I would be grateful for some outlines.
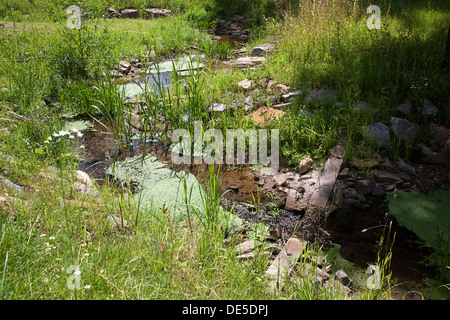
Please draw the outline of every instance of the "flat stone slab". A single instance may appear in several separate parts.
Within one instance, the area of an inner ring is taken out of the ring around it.
[[[278,288],[282,287],[284,281],[285,275],[289,275],[293,268],[295,264],[306,248],[308,242],[295,238],[290,238],[286,243],[286,244],[269,267],[268,268],[265,273],[274,277],[275,277],[275,281],[270,284],[272,290],[276,289],[278,283]]]
[[[319,177],[318,185],[315,189],[309,200],[309,204],[324,208],[327,204],[327,203],[332,191],[342,164],[344,159],[331,155],[326,162],[323,170]]]
[[[263,57],[243,57],[236,59],[236,61],[231,64],[235,67],[241,68],[252,67],[256,66],[258,64],[265,62],[266,59]]]
[[[252,120],[258,124],[262,125],[268,121],[274,120],[278,118],[283,116],[285,113],[283,111],[268,107],[262,107],[245,117]]]
[[[303,198],[302,196],[297,190],[293,189],[289,189],[288,192],[285,207],[286,210],[293,211],[301,211],[303,208],[302,202]]]

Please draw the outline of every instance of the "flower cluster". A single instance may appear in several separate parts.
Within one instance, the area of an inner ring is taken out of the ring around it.
[[[44,143],[48,144],[52,142],[54,139],[55,138],[66,137],[67,135],[69,139],[72,140],[76,137],[81,138],[83,135],[80,131],[75,128],[73,128],[69,131],[64,130],[60,130],[59,132],[53,132],[52,136],[49,136],[45,142]]]

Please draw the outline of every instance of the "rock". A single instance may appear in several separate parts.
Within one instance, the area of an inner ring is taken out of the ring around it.
[[[285,205],[285,210],[294,211],[301,211],[303,210],[303,206],[301,200],[302,200],[302,196],[297,190],[293,189],[289,189],[288,192]]]
[[[227,108],[227,106],[225,104],[221,103],[214,103],[209,107],[209,111],[212,112],[222,112],[226,110]]]
[[[145,10],[145,18],[148,19],[152,19],[163,18],[171,16],[173,14],[171,9],[154,8],[150,8]]]
[[[20,186],[3,177],[0,176],[0,181],[5,185],[8,187],[12,188],[17,192],[21,192],[23,191],[23,187]]]
[[[280,110],[288,110],[292,105],[292,103],[290,102],[286,102],[288,103],[284,103],[273,105],[272,104],[272,108]]]
[[[245,80],[240,81],[237,85],[245,90],[247,90],[251,89],[252,85],[252,80],[248,79],[243,79]]]
[[[285,184],[288,177],[288,174],[286,173],[278,173],[273,176],[273,177],[276,186],[283,186]]]
[[[350,287],[354,286],[352,281],[345,272],[341,269],[337,271],[336,271],[335,275],[335,279],[337,280],[345,286]]]
[[[312,102],[317,104],[322,103],[323,103],[328,100],[336,100],[336,91],[334,90],[312,90],[306,94],[305,99],[306,102]]]
[[[120,61],[119,64],[119,68],[123,68],[125,70],[129,70],[131,67],[131,63],[130,63],[126,61]]]
[[[117,70],[111,70],[110,73],[111,76],[117,78],[123,77],[124,75],[120,72]]]
[[[441,126],[433,123],[430,125],[430,129],[433,140],[434,140],[438,143],[440,147],[443,147],[449,138],[450,136],[450,129],[446,128],[447,127]]]
[[[110,18],[114,17],[117,18],[121,18],[122,16],[119,12],[112,8],[108,8],[106,11]]]
[[[267,102],[270,106],[274,104],[276,104],[277,100],[275,96],[274,95],[270,95],[266,97]]]
[[[439,161],[439,153],[433,151],[428,147],[423,144],[420,144],[419,146],[421,154],[420,155],[420,160],[423,162],[433,164],[437,164]]]
[[[344,179],[348,177],[349,172],[349,168],[347,167],[343,169],[342,169],[338,176],[340,178]]]
[[[415,135],[416,136],[419,132],[420,128],[420,126],[405,119],[401,118],[391,117],[390,120],[390,126],[395,135],[399,138],[403,139],[407,141],[411,141]]]
[[[83,194],[88,195],[94,197],[100,197],[100,195],[97,191],[83,183],[78,182],[74,184],[76,185],[75,186],[77,190],[77,191]]]
[[[359,111],[364,112],[366,111],[368,106],[367,107],[367,102],[365,101],[359,101],[357,105],[357,106],[359,110]]]
[[[360,202],[365,202],[366,200],[366,199],[362,194],[358,193],[355,189],[349,188],[343,190],[343,194],[346,199],[351,199],[356,200]]]
[[[357,181],[354,187],[358,192],[365,196],[366,195],[372,192],[374,182],[369,180],[360,180],[358,181]]]
[[[299,165],[299,172],[302,174],[308,172],[311,167],[313,163],[313,160],[307,157],[302,157],[302,158]]]
[[[422,114],[426,116],[433,116],[433,117],[437,114],[438,110],[438,108],[432,104],[429,100],[425,99],[424,98],[424,103],[422,111]]]
[[[268,80],[267,83],[266,88],[265,86],[266,91],[271,91],[276,82],[273,80]]]
[[[406,101],[406,102],[397,106],[397,110],[405,115],[410,115],[411,111],[411,105],[409,101]]]
[[[115,227],[120,228],[126,228],[128,227],[127,220],[123,219],[120,217],[113,215],[111,215],[107,217],[107,221],[108,223],[111,228]]]
[[[264,56],[271,52],[273,48],[273,45],[264,43],[253,48],[251,52],[251,56]]]
[[[374,197],[378,199],[383,199],[385,197],[386,193],[382,185],[380,184],[376,184],[373,188],[371,192]],[[394,187],[393,189],[395,189]]]
[[[248,253],[254,250],[255,248],[255,241],[253,240],[249,240],[245,241],[236,246],[236,254],[240,255]]]
[[[397,184],[393,183],[395,184],[384,183],[384,188],[386,192],[389,192],[395,190],[397,188]]]
[[[281,96],[282,101],[287,102],[288,102],[296,98],[301,96],[302,94],[302,92],[300,91],[296,91],[294,92],[289,92]]]
[[[139,18],[139,11],[137,9],[129,8],[128,9],[124,9],[120,11],[120,13],[123,18]]]
[[[335,205],[339,208],[341,208],[344,202],[344,197],[343,190],[335,187],[333,191],[333,200]]]
[[[288,93],[290,89],[291,88],[283,84],[277,84],[276,86],[275,84],[275,89],[280,96],[284,95]]]
[[[315,114],[307,109],[305,108],[303,108],[298,110],[297,115],[303,118],[314,118],[315,116]]]
[[[268,121],[270,121],[278,119],[283,116],[284,116],[285,112],[268,107],[262,107],[247,116],[246,115],[246,119],[250,119],[256,123],[261,125]]]
[[[89,187],[92,187],[93,185],[93,183],[89,175],[86,173],[80,170],[76,170],[75,172],[75,176],[77,180],[78,180],[84,184]]]
[[[250,252],[248,253],[236,256],[236,258],[237,260],[244,261],[248,260],[253,259],[255,258],[255,254],[254,252]]]
[[[369,139],[373,139],[376,144],[380,147],[388,147],[390,144],[390,137],[389,128],[384,124],[380,122],[378,122],[371,126],[367,126],[366,133]]]
[[[373,171],[373,177],[379,182],[386,182],[391,184],[396,183],[394,184],[399,184],[403,182],[403,181],[398,174],[394,174],[380,171]]]
[[[266,59],[263,57],[242,57],[237,59],[231,64],[235,67],[240,68],[247,68],[254,67],[259,64],[263,62],[265,62]]]
[[[415,169],[415,168],[410,165],[404,161],[400,158],[398,158],[398,166],[400,170],[402,170],[407,173],[412,175],[417,176]]]
[[[244,101],[246,106],[250,108],[253,106],[253,101],[254,101],[252,96],[247,96]]]

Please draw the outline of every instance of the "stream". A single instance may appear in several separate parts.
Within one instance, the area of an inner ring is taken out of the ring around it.
[[[389,211],[387,200],[369,199],[370,206],[364,209],[339,209],[329,214],[326,218],[319,221],[311,218],[306,219],[301,213],[286,210],[273,198],[260,190],[262,186],[256,173],[247,165],[241,166],[222,166],[220,176],[223,191],[227,191],[221,203],[242,219],[253,222],[264,222],[269,228],[271,237],[275,240],[280,239],[285,241],[294,234],[326,249],[333,244],[339,244],[341,256],[360,268],[365,269],[376,261],[379,242],[384,230],[381,226],[392,221],[392,232],[396,233],[391,265],[392,277],[397,284],[391,294],[399,299],[420,299],[423,297],[415,291],[424,286],[423,279],[436,277],[435,269],[422,264],[423,259],[431,253],[413,232],[399,225],[392,216],[386,215]],[[90,120],[93,128],[85,131],[80,143],[86,147],[81,152],[82,159],[79,168],[92,176],[101,186],[108,177],[106,171],[113,159],[121,160],[142,154],[143,149],[138,140],[133,140],[133,150],[124,148],[116,149],[117,139],[107,131],[108,124]],[[148,152],[156,157],[170,168],[170,154],[165,146],[158,142],[149,142],[146,147]],[[188,171],[202,183],[207,164],[178,167],[174,169]],[[361,231],[368,228],[366,232]]]

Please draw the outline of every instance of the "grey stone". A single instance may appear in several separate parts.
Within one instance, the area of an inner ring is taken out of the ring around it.
[[[127,8],[129,9],[124,9],[120,11],[120,15],[121,14],[123,18],[139,18],[139,11],[137,9]]]
[[[113,215],[111,215],[107,217],[107,221],[110,227],[124,228],[128,227],[128,225],[127,220],[124,219],[120,217]]]
[[[123,16],[119,13],[119,12],[112,8],[109,8],[106,10],[108,15],[110,16],[108,17],[114,17],[119,18]]]
[[[380,122],[378,122],[371,126],[370,126],[366,129],[366,133],[369,139],[374,139],[375,142],[378,146],[383,147],[387,147],[390,145],[389,128],[384,124]]]
[[[433,103],[426,99],[424,99],[424,105],[422,110],[422,114],[428,116],[434,116],[437,114],[438,110],[438,108],[437,107],[433,105]]]
[[[313,160],[307,157],[302,157],[301,162],[300,160],[299,168],[300,174],[306,173],[311,167],[313,163]]]
[[[347,167],[343,169],[342,169],[340,173],[339,172],[339,177],[344,179],[348,177],[349,172],[349,168]]]
[[[255,241],[253,240],[249,240],[245,241],[236,246],[236,254],[240,255],[248,253],[254,250],[255,248]]]
[[[280,110],[288,109],[292,106],[292,102],[286,102],[288,103],[284,103],[273,105],[272,108]]]
[[[247,90],[251,89],[252,85],[252,80],[250,79],[245,79],[241,81],[237,84],[237,85],[245,90]]]
[[[247,68],[254,67],[259,64],[265,62],[266,59],[263,57],[243,57],[236,59],[234,63],[232,64],[234,67],[241,68]]]
[[[305,108],[301,109],[299,109],[297,113],[298,116],[305,118],[314,118],[315,116],[315,114],[307,109]]]
[[[402,170],[407,173],[412,175],[417,176],[415,169],[415,168],[404,161],[400,158],[398,158],[398,166],[400,170]]]
[[[282,101],[287,102],[288,102],[302,95],[302,92],[300,91],[296,91],[294,92],[289,92],[281,96]]]
[[[21,192],[23,191],[23,187],[20,186],[3,177],[0,176],[0,181],[1,181],[8,187],[12,188],[17,192]]]
[[[273,50],[273,45],[265,43],[257,46],[253,48],[251,52],[251,56],[264,56],[266,55]]]
[[[321,103],[322,103],[328,100],[336,100],[336,91],[334,90],[312,90],[306,94],[305,99],[306,102]]]
[[[375,198],[382,199],[385,197],[386,193],[386,192],[381,184],[376,184],[371,191],[372,194]]]
[[[252,96],[247,96],[245,99],[245,104],[250,107],[254,106],[253,105],[253,101],[254,101]]]
[[[373,177],[379,182],[386,182],[392,184],[399,184],[403,182],[403,181],[398,174],[394,174],[380,171],[373,171]]]
[[[409,115],[411,112],[411,105],[409,101],[406,101],[406,102],[397,106],[397,110],[406,115]]]
[[[395,135],[399,138],[403,139],[407,141],[411,141],[413,137],[419,133],[420,127],[420,126],[405,119],[401,118],[391,117],[390,120],[390,126]]]
[[[358,109],[362,112],[365,112],[367,109],[367,102],[365,101],[359,101],[357,105]]]
[[[349,188],[343,190],[343,194],[346,199],[353,199],[361,202],[365,202],[366,200],[366,199],[363,195],[359,193],[354,189]]]
[[[337,271],[336,271],[335,275],[335,279],[336,279],[344,285],[344,286],[351,287],[353,286],[353,282],[352,281],[345,272],[341,269]]]
[[[283,84],[277,84],[276,86],[275,84],[275,89],[278,93],[281,96],[286,94],[290,91],[290,87]]]
[[[172,11],[171,9],[155,8],[150,8],[145,10],[145,18],[150,19],[154,19],[168,17],[172,15]]]
[[[450,136],[450,129],[447,128],[443,126],[432,123],[430,126],[430,130],[434,141],[435,140],[438,143],[440,147],[443,147],[449,138]]]
[[[93,183],[89,175],[86,173],[80,170],[76,170],[75,173],[75,175],[76,179],[85,184],[86,186],[91,187],[93,186]]]
[[[360,193],[363,195],[367,195],[367,194],[371,193],[373,186],[374,182],[370,180],[360,180],[358,181],[357,181],[354,188]]]

